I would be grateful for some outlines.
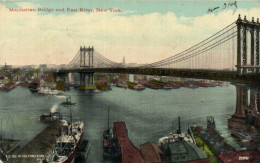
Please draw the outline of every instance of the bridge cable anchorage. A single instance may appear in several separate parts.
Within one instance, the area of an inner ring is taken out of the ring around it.
[[[159,63],[170,60],[173,58],[179,57],[180,56],[184,54],[186,53],[184,52],[188,52],[192,50],[193,50],[194,47],[201,46],[206,45],[204,44],[202,45],[201,44],[207,41],[208,41],[206,44],[207,44],[207,43],[217,38],[219,37],[214,38],[216,36],[222,32],[223,31],[227,29],[234,24],[235,24],[236,21],[232,23],[227,26],[213,35],[193,46],[175,55],[168,58],[164,59],[160,61],[155,62],[147,65],[139,66],[142,67],[149,67],[158,63]],[[231,28],[231,29],[235,27],[236,27],[236,25],[232,27]],[[212,40],[209,41],[208,40],[210,39]],[[230,31],[229,29],[228,31]],[[225,31],[224,33],[226,33]],[[214,39],[212,39],[210,38],[212,38]]]

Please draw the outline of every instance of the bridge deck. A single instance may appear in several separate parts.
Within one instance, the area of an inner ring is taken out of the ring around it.
[[[74,73],[93,73],[97,72],[104,73],[113,73],[134,74],[150,75],[167,76],[171,76],[189,78],[206,79],[213,80],[217,80],[233,82],[250,83],[260,83],[260,73],[258,73],[238,74],[237,71],[233,71],[211,70],[202,70],[180,69],[158,68],[127,68],[118,67],[114,68],[105,68],[75,69],[61,69],[57,71],[48,71],[50,72],[59,74]]]

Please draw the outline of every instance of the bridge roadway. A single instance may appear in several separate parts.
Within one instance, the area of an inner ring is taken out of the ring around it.
[[[164,76],[168,76],[183,77],[188,78],[203,79],[216,80],[232,82],[247,83],[260,83],[260,74],[258,73],[250,73],[244,74],[242,75],[237,73],[237,71],[233,71],[213,70],[199,70],[181,69],[159,68],[136,68],[134,67],[130,68],[126,68],[118,67],[116,68],[89,68],[67,69],[61,69],[54,71],[47,71],[47,73],[55,73],[59,74],[74,73],[98,73],[96,72],[103,73],[111,73],[130,74],[151,75]]]

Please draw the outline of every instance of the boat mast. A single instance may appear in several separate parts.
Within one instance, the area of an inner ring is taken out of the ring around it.
[[[172,135],[173,133],[173,124],[174,122],[172,120]]]
[[[109,119],[110,121],[109,116],[109,106],[108,109],[108,131],[109,129]]]
[[[72,115],[71,104],[70,107],[70,117],[71,129],[71,135],[72,133]],[[71,97],[69,95],[70,103],[71,101]]]

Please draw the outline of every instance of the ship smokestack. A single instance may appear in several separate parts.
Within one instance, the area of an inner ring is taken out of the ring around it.
[[[178,116],[178,121],[179,127],[177,131],[177,134],[181,134],[181,127],[180,120],[180,116]]]

